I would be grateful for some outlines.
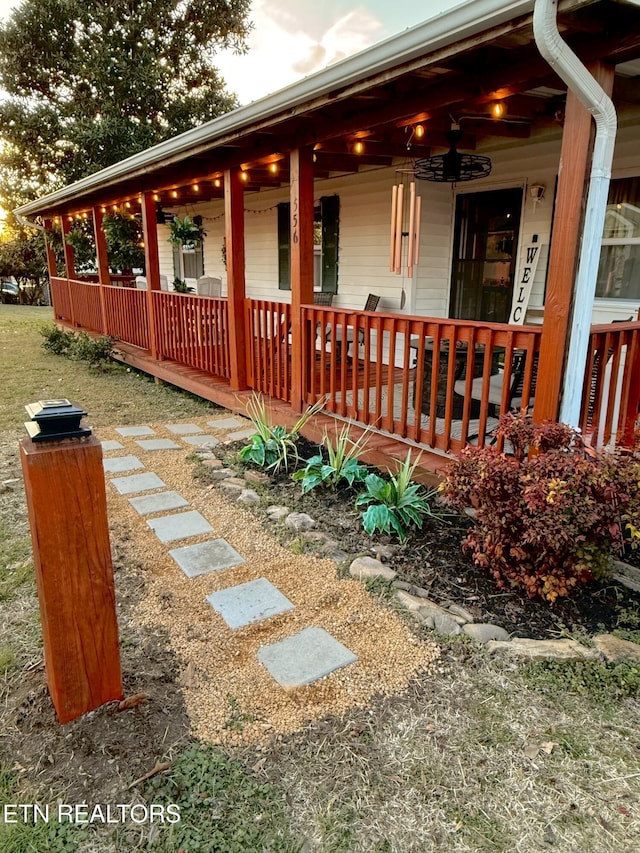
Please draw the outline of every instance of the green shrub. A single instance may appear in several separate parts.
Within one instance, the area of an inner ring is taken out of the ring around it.
[[[44,338],[43,347],[47,351],[57,355],[63,355],[78,361],[86,361],[91,368],[102,369],[111,357],[113,347],[117,339],[109,336],[101,336],[95,339],[82,331],[77,334],[60,329],[52,323],[41,327],[40,332]]]
[[[377,530],[388,534],[395,533],[402,542],[407,538],[409,528],[413,525],[420,529],[426,516],[439,517],[430,504],[437,491],[424,492],[421,486],[411,481],[418,461],[412,462],[410,450],[394,476],[390,471],[388,481],[375,474],[369,474],[364,480],[365,491],[356,498],[356,506],[368,506],[362,515],[363,527],[370,536]]]
[[[60,329],[52,322],[41,327],[39,331],[44,338],[42,346],[47,351],[57,355],[68,355],[73,345],[75,338],[73,333]]]
[[[285,427],[271,425],[264,403],[260,395],[253,394],[246,406],[247,413],[256,430],[256,434],[251,438],[250,443],[240,450],[239,455],[244,462],[251,462],[258,466],[272,471],[276,475],[282,467],[286,472],[291,464],[298,464],[299,456],[297,446],[301,431],[307,422],[323,408],[324,400],[319,401],[307,409],[300,417],[292,429],[288,431]]]
[[[610,550],[620,552],[624,545],[624,529],[629,518],[637,518],[640,511],[640,461],[637,456],[599,453],[585,447],[579,435],[566,425],[549,423],[535,425],[527,415],[507,415],[501,418],[498,432],[513,448],[513,455],[499,452],[493,447],[467,447],[452,465],[443,485],[444,502],[460,510],[473,506],[476,512],[475,521],[463,543],[463,548],[471,552],[475,563],[491,572],[499,587],[523,588],[529,597],[540,597],[550,602],[567,595],[579,585],[608,573]],[[527,457],[529,447],[537,452]]]
[[[359,463],[358,458],[363,451],[365,442],[363,436],[355,442],[350,437],[350,426],[345,424],[336,436],[334,444],[326,431],[322,442],[326,452],[326,460],[322,452],[306,460],[306,467],[293,473],[293,479],[302,483],[303,492],[307,493],[318,486],[323,485],[336,489],[344,480],[351,487],[356,482],[362,482],[367,474],[367,469]]]

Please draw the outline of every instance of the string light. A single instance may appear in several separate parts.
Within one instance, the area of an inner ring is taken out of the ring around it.
[[[192,188],[196,193],[200,191],[199,190],[200,188],[198,183],[192,185]]]

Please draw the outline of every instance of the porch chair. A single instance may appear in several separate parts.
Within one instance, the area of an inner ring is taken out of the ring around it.
[[[147,289],[147,282],[146,277],[142,276],[135,276],[135,283],[136,289]]]
[[[511,379],[507,397],[507,411],[519,410],[522,404],[522,395],[524,384],[525,371],[527,364],[527,350],[514,350],[512,364]],[[488,403],[497,412],[501,406],[504,383],[504,373],[494,373],[489,378],[489,388]],[[471,386],[471,398],[478,401],[482,399],[483,378],[481,376],[473,379]],[[529,406],[533,403],[537,378],[538,360],[538,353],[533,354],[533,368],[529,402]],[[464,397],[466,392],[466,378],[461,378],[454,383],[454,392],[460,396]]]
[[[167,276],[165,275],[160,275],[160,289],[163,291],[169,291],[173,288],[170,288]]]
[[[196,292],[198,296],[220,297],[221,293],[222,282],[220,278],[205,276],[201,276],[196,283]]]
[[[314,292],[314,305],[329,307],[333,306],[332,305],[334,294],[333,292],[322,291]]]

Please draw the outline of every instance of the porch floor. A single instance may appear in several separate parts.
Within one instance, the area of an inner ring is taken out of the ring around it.
[[[174,361],[153,359],[150,352],[119,341],[113,355],[117,360],[153,376],[158,380],[171,384],[239,414],[246,415],[246,404],[253,394],[251,389],[239,391],[231,389],[228,381]],[[404,460],[409,447],[419,447],[410,441],[369,429],[366,449],[362,457],[365,462],[381,468],[393,468],[398,460]],[[416,469],[416,479],[424,483],[435,483],[450,461],[448,457],[420,446],[422,454]],[[329,413],[319,413],[303,430],[304,436],[313,442],[321,442],[325,428],[332,433],[334,425],[341,419]],[[299,413],[293,410],[290,404],[274,398],[268,398],[269,407],[278,423],[291,428],[298,421]],[[356,438],[366,430],[353,425],[353,434]]]

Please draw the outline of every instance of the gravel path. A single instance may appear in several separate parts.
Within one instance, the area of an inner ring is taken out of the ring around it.
[[[105,452],[105,458],[133,454],[166,483],[167,489],[178,492],[213,525],[214,532],[167,544],[161,543],[146,523],[151,516],[139,516],[126,499],[107,483],[110,525],[115,540],[126,543],[126,552],[142,566],[147,580],[144,598],[138,604],[140,623],[165,630],[182,668],[178,678],[195,735],[206,742],[224,744],[269,743],[274,735],[298,730],[311,721],[355,707],[364,707],[374,695],[401,692],[414,675],[431,667],[439,653],[437,645],[417,639],[399,617],[371,597],[357,580],[337,578],[335,562],[314,556],[294,554],[282,547],[252,514],[213,487],[202,487],[192,478],[192,467],[186,458],[193,449],[146,451],[136,443],[136,437],[119,435],[113,427],[96,431],[99,440],[118,440],[125,449]],[[306,687],[286,690],[277,684],[256,658],[259,647],[286,638],[310,626],[323,628],[358,656],[358,661]],[[204,598],[210,593],[266,576],[295,606],[295,610],[232,631]],[[171,548],[222,537],[247,561],[243,565],[188,579],[168,554]],[[224,440],[225,432],[216,430],[203,418],[189,421]],[[159,438],[180,439],[160,424],[149,424]]]

